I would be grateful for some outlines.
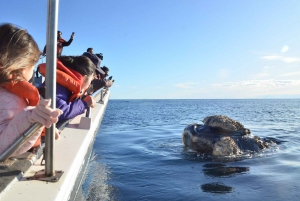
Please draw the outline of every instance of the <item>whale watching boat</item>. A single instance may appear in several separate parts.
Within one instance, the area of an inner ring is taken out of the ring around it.
[[[5,152],[0,157],[0,200],[15,201],[13,200],[33,201],[37,200],[52,201],[77,200],[81,191],[81,186],[89,160],[91,156],[94,140],[99,128],[109,100],[110,90],[103,88],[91,94],[96,100],[96,106],[87,110],[86,114],[79,115],[67,123],[61,133],[59,140],[55,140],[55,125],[47,129],[46,133],[45,140],[41,147],[31,152],[27,152],[17,157],[10,157],[35,131],[41,127],[40,123],[36,123],[31,127]],[[47,69],[45,80],[46,80],[46,98],[56,99],[56,67],[56,49],[58,5],[58,0],[48,0],[47,39],[47,59],[46,63]],[[55,108],[55,100],[50,107]]]

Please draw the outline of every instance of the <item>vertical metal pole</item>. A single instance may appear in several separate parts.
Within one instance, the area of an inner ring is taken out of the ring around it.
[[[100,101],[103,101],[103,89],[101,90]]]
[[[59,0],[48,0],[47,23],[47,38],[46,51],[47,55],[46,64],[46,75],[45,79],[46,85],[46,99],[51,99],[51,108],[56,108],[56,70],[57,48],[57,35],[58,13],[58,8]],[[55,123],[51,127],[46,129],[45,144],[45,176],[54,176],[55,174],[54,162],[55,136]]]

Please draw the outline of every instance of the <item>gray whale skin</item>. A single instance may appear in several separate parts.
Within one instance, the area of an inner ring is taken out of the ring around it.
[[[251,151],[256,152],[263,149],[267,148],[269,144],[262,140],[257,136],[252,136],[250,130],[246,128],[240,123],[226,116],[219,115],[215,115],[206,117],[203,121],[204,124],[198,124],[196,123],[188,125],[184,130],[182,134],[182,141],[184,146],[194,151],[205,154],[209,154],[215,156],[225,156],[240,155],[247,151]]]

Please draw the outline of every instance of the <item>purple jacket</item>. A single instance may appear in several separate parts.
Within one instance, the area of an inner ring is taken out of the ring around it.
[[[63,114],[59,116],[59,121],[69,119],[71,119],[83,113],[88,106],[84,100],[78,99],[71,102],[68,102],[68,101],[72,94],[73,93],[66,88],[59,84],[57,84],[56,91],[56,108],[58,108],[62,110],[63,112]]]

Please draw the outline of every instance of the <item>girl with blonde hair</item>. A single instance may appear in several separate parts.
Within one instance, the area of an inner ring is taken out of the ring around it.
[[[58,122],[58,116],[62,114],[62,110],[50,108],[51,100],[49,99],[40,99],[38,91],[33,85],[28,82],[32,76],[34,68],[41,54],[37,44],[30,34],[27,31],[9,23],[0,25],[0,155],[20,136],[33,124],[37,122],[42,124],[46,127],[50,127],[54,123]],[[14,156],[19,155],[29,150],[39,137],[43,128],[43,126],[19,148],[13,155]]]

